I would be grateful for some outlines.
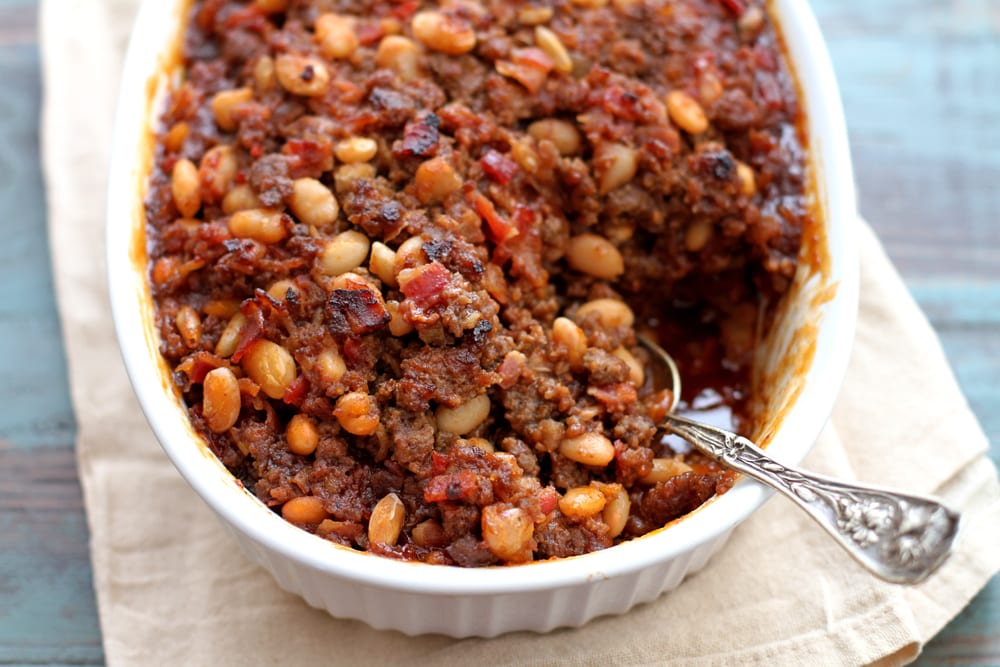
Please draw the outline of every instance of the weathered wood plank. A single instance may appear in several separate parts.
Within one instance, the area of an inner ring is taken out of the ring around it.
[[[103,659],[97,615],[93,597],[88,552],[88,536],[83,512],[74,454],[70,443],[28,449],[13,447],[7,442],[0,442],[0,563],[0,595],[4,599],[0,609],[0,663],[39,663],[101,664]]]
[[[75,430],[48,260],[44,197],[38,153],[38,124],[40,89],[34,0],[0,0],[0,78],[6,90],[0,101],[0,259],[0,379],[0,516],[0,664],[50,664],[97,665],[103,663],[99,624],[92,589],[87,530],[72,447]]]
[[[917,280],[910,288],[938,333],[960,385],[991,443],[991,458],[1000,466],[1000,352],[1000,285],[973,283],[966,285],[954,283],[927,283]]]
[[[1000,327],[976,328],[962,328],[943,326],[938,328],[942,343],[956,375],[991,444],[991,459],[1000,466],[1000,397]]]
[[[1000,578],[994,578],[990,585],[972,600],[968,607],[929,644],[919,659],[914,663],[920,667],[930,667],[938,665],[995,666],[1000,664],[1000,642],[997,638],[998,629],[997,620],[1000,616]]]
[[[0,405],[0,434],[20,446],[44,446],[48,443],[70,443],[75,425],[68,395],[65,366],[49,268],[42,178],[38,153],[38,120],[40,92],[37,48],[29,42],[0,48],[0,79],[12,93],[0,95],[0,207],[2,214],[3,241],[0,245],[0,337],[4,351],[0,356]],[[0,26],[7,26],[5,18],[18,25],[17,14],[9,9],[0,9]],[[0,31],[0,39],[6,35],[6,27]]]
[[[907,282],[908,287],[934,326],[939,327],[991,328],[1000,327],[1000,282],[982,282],[972,279],[963,282],[955,281],[929,281],[916,279]]]
[[[1000,5],[993,0],[878,0],[812,0],[832,54],[845,104],[862,210],[878,231],[906,278],[1000,281],[1000,225],[995,224],[1000,202],[1000,125],[994,121],[1000,114]]]
[[[19,43],[37,43],[37,24],[35,6],[38,0],[0,0],[0,45],[9,45]]]

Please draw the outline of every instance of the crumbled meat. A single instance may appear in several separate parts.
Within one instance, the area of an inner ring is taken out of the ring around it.
[[[431,2],[298,0],[273,13],[239,0],[194,0],[183,49],[184,78],[168,96],[162,112],[146,205],[151,280],[161,349],[196,428],[235,477],[275,511],[324,539],[391,558],[470,567],[581,555],[657,529],[730,488],[735,476],[700,454],[675,452],[657,429],[671,398],[657,386],[636,333],[654,334],[679,362],[686,383],[681,407],[729,411],[737,431],[749,426],[750,366],[756,345],[793,277],[801,239],[811,221],[798,102],[776,32],[766,19],[745,30],[738,21],[744,7],[766,17],[763,0],[677,0],[661,12],[648,3],[560,3],[544,35],[520,24],[517,8],[505,0],[445,8],[461,37],[443,51],[411,45],[415,13],[441,7]],[[627,520],[562,502],[570,491],[630,499]],[[314,35],[323,13],[351,14],[356,39],[333,43]]]

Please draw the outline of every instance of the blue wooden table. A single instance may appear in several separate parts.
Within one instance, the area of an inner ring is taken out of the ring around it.
[[[1000,1],[984,0],[812,0],[833,55],[844,98],[863,211],[879,233],[941,337],[958,378],[991,441],[993,461],[1000,461]],[[74,426],[47,251],[44,192],[38,156],[40,91],[36,0],[0,0],[0,595],[0,664],[90,665],[103,663],[99,626],[91,584],[86,527],[73,453]],[[921,665],[1000,665],[1000,578],[996,578],[927,648]]]

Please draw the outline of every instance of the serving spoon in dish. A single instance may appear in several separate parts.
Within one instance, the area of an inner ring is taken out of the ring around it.
[[[810,473],[779,463],[749,440],[732,432],[673,414],[680,400],[681,382],[677,365],[669,354],[647,336],[639,333],[638,340],[652,355],[655,364],[669,379],[673,400],[662,426],[668,432],[676,434],[723,465],[746,475],[782,493],[810,515],[858,562],[880,578],[893,583],[915,584],[924,580],[944,562],[951,552],[959,529],[961,515],[933,499],[872,486],[842,481]]]

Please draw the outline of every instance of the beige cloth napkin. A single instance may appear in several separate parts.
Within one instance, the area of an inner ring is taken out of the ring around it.
[[[679,589],[624,616],[601,619],[585,627],[539,635],[521,633],[492,640],[453,640],[437,636],[413,638],[331,618],[279,589],[267,574],[249,563],[165,458],[146,424],[124,374],[111,325],[104,273],[103,194],[117,80],[135,0],[44,0],[40,9],[45,80],[44,157],[48,191],[51,247],[77,421],[79,466],[91,531],[94,579],[109,665],[384,664],[588,664],[769,665],[898,664],[914,659],[923,644],[963,607],[1000,567],[1000,497],[995,470],[984,455],[987,443],[956,384],[935,337],[867,226],[861,226],[862,296],[859,329],[849,373],[832,419],[806,463],[812,470],[938,494],[965,511],[966,525],[958,551],[936,576],[915,589],[885,585],[863,572],[817,527],[782,499],[767,504],[736,531],[725,549]]]

